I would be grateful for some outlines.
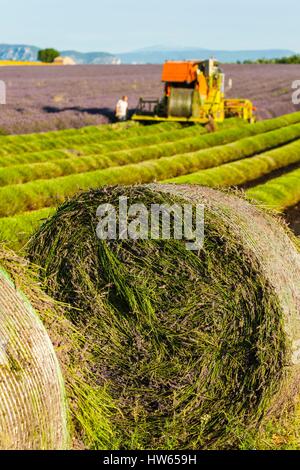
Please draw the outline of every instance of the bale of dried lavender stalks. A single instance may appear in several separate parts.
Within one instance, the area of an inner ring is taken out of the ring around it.
[[[93,340],[95,347],[93,357],[95,373],[119,412],[111,413],[110,420],[119,449],[226,449],[239,446],[244,436],[257,428],[262,419],[297,391],[299,370],[300,258],[286,228],[270,215],[234,195],[222,193],[208,188],[173,185],[151,185],[128,187],[112,187],[80,193],[62,205],[53,217],[46,221],[29,244],[29,258],[42,267],[41,272],[49,293],[57,299],[72,304],[69,318]],[[203,248],[198,252],[187,250],[184,240],[141,239],[135,240],[99,240],[96,233],[98,206],[105,202],[117,207],[120,196],[128,198],[128,205],[142,203],[149,209],[152,204],[205,204],[205,236]]]

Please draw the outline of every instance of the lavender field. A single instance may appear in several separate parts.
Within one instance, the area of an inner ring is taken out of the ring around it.
[[[140,96],[155,97],[160,97],[162,93],[161,74],[161,66],[151,65],[101,65],[99,66],[49,67],[1,67],[0,72],[0,80],[5,80],[7,87],[7,105],[0,108],[0,130],[9,133],[25,133],[67,128],[109,122],[113,116],[113,109],[119,96],[126,93],[129,97],[130,105],[132,110],[136,105]],[[252,99],[258,109],[258,118],[268,118],[295,111],[297,107],[293,105],[291,97],[292,93],[291,85],[294,80],[300,80],[300,65],[224,65],[224,70],[228,79],[233,78],[233,89],[228,93],[228,97],[240,97]]]

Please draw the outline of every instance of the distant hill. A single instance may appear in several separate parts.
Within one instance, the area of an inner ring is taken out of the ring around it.
[[[275,49],[273,50],[234,51],[210,50],[198,48],[186,48],[180,47],[176,48],[172,48],[164,46],[154,46],[152,47],[138,50],[126,53],[114,54],[106,52],[90,52],[84,53],[72,50],[66,51],[61,51],[61,56],[67,56],[73,58],[77,64],[120,64],[118,63],[131,64],[135,63],[142,64],[160,64],[167,60],[179,60],[206,59],[210,57],[216,57],[220,62],[255,61],[259,59],[274,59],[294,55],[295,51]],[[36,61],[39,47],[27,45],[16,45],[0,44],[0,60],[31,61]]]
[[[160,49],[159,46],[154,46],[153,48],[149,48],[126,53],[117,54],[123,63],[162,63],[166,60],[181,60],[206,59],[213,57],[217,58],[220,62],[233,62],[249,60],[254,61],[261,59],[273,59],[286,56],[290,56],[296,53],[292,52],[294,51],[277,49],[271,50],[234,51],[214,50],[191,48],[184,48],[176,49],[164,48]]]
[[[36,61],[39,48],[34,46],[22,45],[14,45],[0,44],[0,60],[4,60],[25,61]]]
[[[37,61],[38,52],[41,48],[35,46],[23,45],[14,45],[0,44],[0,60],[28,61]],[[119,63],[121,60],[112,54],[105,52],[97,52],[83,53],[75,51],[61,51],[60,54],[64,57],[68,56],[74,59],[77,64],[110,64]]]
[[[116,64],[120,63],[120,59],[112,54],[104,52],[97,52],[83,53],[70,50],[72,51],[62,51],[60,55],[64,57],[70,57],[78,64]]]

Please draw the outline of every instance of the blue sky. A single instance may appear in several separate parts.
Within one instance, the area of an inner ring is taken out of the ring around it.
[[[251,0],[247,2],[240,0],[76,0],[0,0],[0,43],[25,43],[42,47],[51,46],[61,49],[74,49],[82,51],[98,51],[121,52],[161,44],[169,46],[189,46],[213,49],[267,49],[272,48],[289,49],[300,52],[300,30],[299,26],[300,10],[300,0]]]

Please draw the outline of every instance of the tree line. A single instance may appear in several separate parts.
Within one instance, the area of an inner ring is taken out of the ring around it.
[[[251,60],[237,61],[238,64],[300,64],[300,54],[296,54],[288,57],[277,58],[273,59],[264,59],[266,58],[258,59],[253,61]]]

